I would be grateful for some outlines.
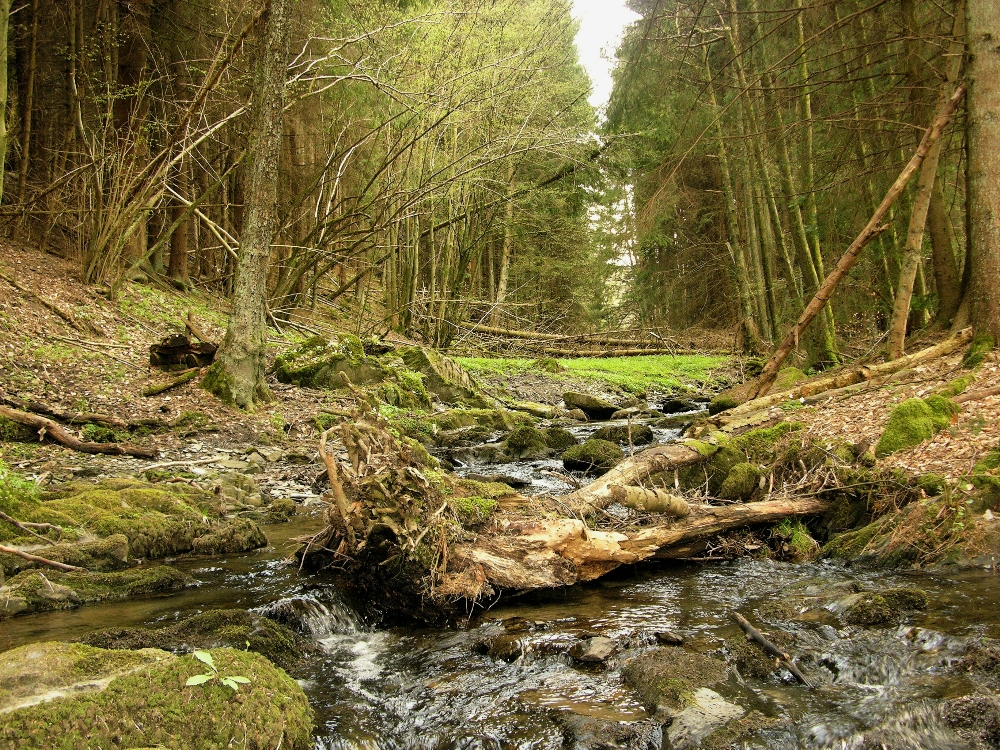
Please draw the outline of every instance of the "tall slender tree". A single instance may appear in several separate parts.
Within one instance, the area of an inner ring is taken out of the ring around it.
[[[224,400],[247,410],[272,398],[265,381],[267,269],[271,246],[277,227],[277,205],[278,173],[283,129],[287,63],[290,35],[289,0],[265,0],[254,66],[247,164],[246,199],[230,316],[225,337],[217,360],[204,380],[203,385]]]

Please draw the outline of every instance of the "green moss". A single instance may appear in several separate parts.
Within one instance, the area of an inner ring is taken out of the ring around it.
[[[661,705],[677,711],[691,703],[695,691],[702,687],[708,687],[724,681],[727,673],[726,663],[701,654],[674,647],[663,647],[647,652],[627,663],[622,670],[622,675],[626,683],[635,690],[643,704],[650,710],[657,710]]]
[[[622,445],[645,445],[653,441],[654,437],[653,431],[648,425],[642,424],[629,425],[611,425],[600,428],[591,437],[592,439],[605,440]]]
[[[450,430],[478,425],[494,431],[507,431],[523,425],[530,425],[534,423],[529,415],[519,412],[513,412],[497,409],[453,409],[423,418],[425,424],[434,425],[441,430]]]
[[[513,429],[505,442],[507,453],[514,458],[524,458],[533,457],[546,453],[548,449],[544,434],[534,426],[524,425]]]
[[[359,338],[349,334],[342,334],[330,341],[318,336],[309,339],[298,347],[280,354],[275,360],[273,371],[278,381],[304,387],[326,389],[340,389],[350,385],[365,386],[380,383],[392,374],[391,370],[377,360],[365,356]]]
[[[939,474],[933,473],[928,473],[918,477],[916,480],[917,485],[930,497],[938,496],[944,492],[947,486],[947,481],[945,477]]]
[[[722,729],[712,733],[700,743],[701,750],[727,750],[731,748],[742,748],[749,745],[748,741],[755,737],[761,732],[778,726],[783,723],[781,719],[774,717],[769,717],[757,710],[753,710],[741,718],[731,721]]]
[[[4,596],[0,598],[0,619],[11,615],[74,608],[82,603],[124,598],[176,590],[189,585],[193,582],[188,576],[169,566],[156,565],[140,567],[118,572],[104,573],[45,571],[26,571],[8,580],[4,590]]]
[[[976,381],[976,377],[972,373],[968,373],[952,380],[946,385],[937,391],[938,394],[946,398],[951,398],[962,394],[971,385]]]
[[[808,379],[807,375],[799,369],[795,367],[786,367],[779,371],[775,380],[769,389],[768,393],[782,393],[791,389],[797,384]]]
[[[876,456],[882,458],[900,450],[918,445],[932,437],[935,433],[951,424],[952,416],[958,412],[958,406],[949,400],[939,396],[931,396],[926,399],[913,398],[905,401],[894,408],[890,414],[889,419],[875,449]]]
[[[4,417],[0,417],[0,442],[39,442],[39,436],[37,432],[26,426],[8,419]]]
[[[563,451],[574,445],[579,443],[576,437],[566,429],[558,427],[551,427],[543,430],[545,443],[548,447],[556,450]]]
[[[262,616],[242,610],[210,610],[164,627],[147,627],[113,628],[92,633],[80,639],[83,643],[105,649],[139,649],[154,648],[178,653],[227,647],[249,650],[260,654],[283,669],[291,669],[299,665],[305,654],[314,652],[315,648],[310,640],[296,633],[286,626]]]
[[[101,539],[73,544],[58,544],[46,547],[43,554],[49,560],[84,568],[90,571],[103,572],[123,569],[127,567],[129,549],[127,536],[118,534]],[[46,568],[41,564],[31,562],[14,555],[0,554],[0,567],[8,575],[32,568]]]
[[[86,424],[81,431],[83,441],[99,443],[110,443],[129,442],[131,435],[128,430],[111,428],[94,424]]]
[[[746,462],[742,462],[733,466],[728,473],[719,490],[719,497],[728,500],[744,502],[748,501],[757,489],[760,476],[760,473],[756,466]]]
[[[719,450],[719,446],[710,442],[694,439],[684,439],[683,444],[695,450],[702,456],[709,457]]]
[[[973,340],[969,348],[963,357],[962,366],[968,369],[972,369],[980,365],[985,359],[986,355],[994,349],[996,344],[992,337],[984,333],[979,333]]]
[[[454,489],[455,494],[466,496],[481,497],[493,500],[512,496],[518,494],[511,487],[505,484],[497,482],[484,482],[468,479],[461,479],[455,482]]]
[[[730,397],[721,395],[713,398],[709,403],[708,410],[710,415],[714,415],[735,407],[739,405],[740,402]]]
[[[233,737],[238,737],[242,748],[311,749],[312,716],[303,691],[287,674],[256,654],[221,647],[211,652],[220,674],[246,677],[250,682],[236,693],[216,680],[201,686],[184,687],[188,677],[204,673],[206,667],[192,656],[169,658],[115,679],[101,692],[57,700],[7,713],[0,729],[0,740],[21,747],[41,747],[57,750],[82,750],[92,748],[159,746],[178,749],[221,750],[233,747]],[[22,650],[40,649],[48,643],[8,651],[2,658],[20,657]]]
[[[624,454],[619,446],[608,441],[591,439],[583,443],[572,447],[562,454],[562,460],[565,467],[569,470],[583,471],[589,473],[604,473],[613,468],[624,458]]]
[[[542,358],[535,360],[532,364],[533,367],[544,372],[551,373],[557,373],[564,372],[565,368],[555,358]]]
[[[974,465],[972,473],[967,479],[979,491],[981,504],[984,511],[987,507],[992,510],[1000,504],[1000,451],[992,451]]]
[[[786,519],[774,528],[773,533],[787,545],[790,557],[797,562],[811,560],[819,553],[820,547],[802,521]]]
[[[453,497],[449,500],[449,504],[459,517],[462,524],[466,526],[475,526],[483,523],[491,517],[497,508],[497,501],[492,498],[470,496],[468,497]]]
[[[221,362],[217,361],[210,366],[200,384],[204,390],[214,395],[227,405],[234,406],[236,402],[233,379],[225,370]]]

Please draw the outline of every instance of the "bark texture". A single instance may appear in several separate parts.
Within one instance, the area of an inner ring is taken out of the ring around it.
[[[1000,341],[1000,4],[993,0],[967,0],[968,77],[969,81],[968,122],[969,165],[968,175],[971,282],[969,291],[972,322],[977,334],[993,337],[994,342]]]
[[[255,62],[251,100],[251,125],[248,143],[246,198],[239,254],[233,292],[232,311],[217,362],[211,369],[204,382],[205,387],[226,401],[247,409],[271,399],[265,380],[267,266],[272,241],[276,232],[278,171],[282,140],[286,69],[290,35],[289,0],[271,0],[261,19],[262,28]]]

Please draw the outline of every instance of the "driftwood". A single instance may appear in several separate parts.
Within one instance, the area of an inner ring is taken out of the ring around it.
[[[51,560],[22,551],[18,549],[2,545],[0,545],[0,552],[17,556],[29,561],[46,565],[65,572],[82,572],[86,569],[79,567]]]
[[[960,84],[952,95],[935,114],[935,119],[924,135],[915,152],[861,232],[826,278],[795,324],[777,348],[756,380],[746,386],[733,389],[729,395],[742,401],[758,398],[767,394],[788,354],[797,347],[803,332],[825,306],[841,281],[855,264],[861,252],[884,228],[882,221],[918,170],[933,145],[944,131],[965,93],[965,86]]]
[[[65,447],[81,452],[91,454],[124,455],[145,458],[152,458],[157,454],[156,450],[126,444],[85,442],[78,439],[56,422],[41,416],[0,405],[0,417],[29,427],[38,431],[40,441],[47,435]]]
[[[513,493],[500,501],[501,510],[483,504],[483,498],[469,497],[461,482],[447,475],[425,475],[419,465],[419,456],[380,425],[354,421],[338,427],[350,461],[341,463],[326,447],[333,430],[325,431],[319,448],[333,488],[328,500],[328,523],[323,532],[300,540],[305,545],[298,553],[301,568],[337,570],[344,590],[379,615],[393,614],[433,621],[449,617],[480,601],[593,580],[618,567],[652,559],[691,556],[694,542],[729,530],[825,512],[828,502],[818,498],[789,499],[724,506],[693,505],[669,492],[638,487],[652,475],[707,459],[695,450],[682,444],[655,447],[629,458],[599,480],[561,498],[527,498]],[[627,531],[595,527],[587,515],[617,499],[635,508],[637,523]]]
[[[796,679],[799,683],[811,688],[812,686],[797,667],[789,654],[783,651],[768,639],[745,618],[741,614],[734,612],[733,617],[746,634],[747,639],[759,646],[767,654],[775,658],[778,665],[788,670]]]
[[[972,341],[972,329],[968,328],[939,344],[900,358],[875,365],[858,367],[846,369],[829,376],[806,381],[792,389],[781,393],[769,394],[741,404],[722,413],[728,416],[747,414],[774,406],[789,400],[808,399],[832,390],[840,389],[890,375],[918,364],[957,352]]]

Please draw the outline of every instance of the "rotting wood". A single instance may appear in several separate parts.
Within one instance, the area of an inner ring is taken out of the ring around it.
[[[811,688],[813,687],[797,667],[790,655],[779,648],[751,624],[747,619],[737,612],[733,612],[733,617],[743,630],[750,641],[762,648],[766,654],[775,658],[778,665],[788,670],[796,679],[799,683]]]
[[[751,400],[720,413],[729,416],[746,414],[771,407],[787,401],[813,397],[831,390],[844,388],[898,372],[920,363],[955,353],[970,343],[972,339],[972,329],[968,328],[939,344],[900,358],[875,365],[850,368],[830,376],[809,380],[790,390],[780,393],[770,394]]]
[[[156,396],[181,386],[191,381],[197,377],[200,371],[200,368],[193,368],[183,372],[177,377],[167,383],[150,386],[146,388],[142,391],[142,396],[147,397]]]
[[[86,569],[52,560],[25,552],[21,550],[3,545],[0,545],[0,552],[17,556],[29,561],[46,565],[65,572],[86,572]]]
[[[108,415],[84,412],[75,414],[62,411],[51,406],[37,401],[20,399],[0,393],[0,402],[23,411],[50,417],[66,424],[95,424],[111,428],[127,429],[130,425],[125,421]]]
[[[958,404],[980,400],[993,396],[1000,395],[1000,385],[989,389],[985,389],[977,391],[970,391],[951,398],[951,400]]]
[[[86,442],[78,439],[56,422],[41,416],[14,409],[4,406],[0,406],[0,417],[2,417],[37,430],[41,441],[47,435],[63,446],[73,450],[89,454],[126,455],[143,458],[153,458],[157,453],[157,449],[149,449],[127,444]]]
[[[655,513],[660,513],[679,518],[687,517],[691,511],[690,506],[685,499],[658,489],[647,489],[640,487],[628,487],[613,485],[610,489],[611,495],[616,501],[624,506],[632,509]]]
[[[882,221],[920,167],[928,152],[941,135],[953,116],[966,90],[964,85],[959,85],[936,115],[935,120],[926,131],[917,149],[884,198],[864,228],[841,258],[773,354],[756,380],[731,390],[728,395],[741,401],[746,401],[766,395],[768,390],[775,380],[781,365],[792,350],[797,347],[804,331],[829,301],[839,283],[854,265],[862,250],[885,228]]]
[[[639,485],[649,480],[653,475],[707,460],[708,456],[703,455],[693,448],[683,443],[676,443],[651,448],[629,457],[599,478],[562,498],[580,517],[585,516],[597,509],[605,507],[614,500],[612,486],[632,486]]]

